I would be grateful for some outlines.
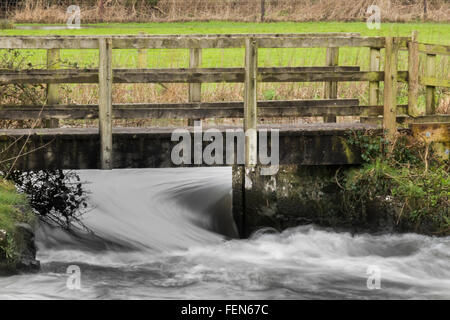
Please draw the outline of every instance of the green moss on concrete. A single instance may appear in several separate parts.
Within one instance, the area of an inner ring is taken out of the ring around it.
[[[282,165],[275,176],[261,176],[258,167],[255,172],[247,173],[247,178],[252,181],[251,186],[246,189],[243,197],[242,176],[244,168],[237,166],[233,168],[233,212],[241,235],[245,238],[260,228],[271,227],[280,230],[304,224],[312,223],[323,226],[339,228],[351,227],[352,223],[347,216],[343,215],[341,208],[342,202],[340,189],[336,181],[336,171],[348,170],[348,166],[316,166]]]
[[[353,150],[347,142],[347,140],[343,140],[341,146],[345,155],[346,155],[349,164],[350,163],[356,163],[357,159],[354,149]]]

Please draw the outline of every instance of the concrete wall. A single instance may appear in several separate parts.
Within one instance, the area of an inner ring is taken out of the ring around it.
[[[364,214],[357,216],[350,215],[343,207],[342,194],[335,176],[340,172],[351,169],[354,165],[311,166],[293,165],[282,165],[276,175],[270,176],[261,176],[259,167],[251,169],[240,166],[233,166],[233,214],[241,237],[247,237],[257,230],[264,228],[272,228],[278,231],[305,224],[312,224],[355,232],[367,232],[394,231],[396,227],[394,214],[380,209],[375,205]]]
[[[28,136],[29,130],[0,130],[0,160],[14,157],[21,152],[22,156],[15,161],[15,168],[23,170],[56,169],[100,169],[100,146],[98,130],[94,128],[83,128],[81,129],[42,129],[32,131],[32,135]],[[360,163],[359,153],[346,144],[346,137],[349,127],[333,127],[323,126],[311,126],[306,128],[286,127],[279,132],[280,164],[317,165],[333,165],[356,164]],[[171,141],[172,129],[123,128],[113,130],[113,168],[162,168],[175,166],[171,161],[171,150],[178,142]]]

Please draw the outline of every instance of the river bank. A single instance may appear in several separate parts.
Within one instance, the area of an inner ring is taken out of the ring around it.
[[[33,228],[36,222],[36,219],[29,206],[26,196],[17,192],[14,186],[11,182],[6,181],[0,177],[0,275],[12,274],[23,271],[28,272],[39,270],[39,262],[35,259],[36,255],[36,249],[34,241],[34,233]]]

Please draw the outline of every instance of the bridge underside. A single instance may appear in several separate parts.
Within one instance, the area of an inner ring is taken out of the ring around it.
[[[270,126],[279,129],[279,144],[280,166],[278,172],[271,176],[260,174],[261,167],[251,168],[237,165],[233,166],[232,183],[232,208],[235,222],[241,237],[247,237],[260,228],[269,227],[279,230],[307,223],[339,228],[353,228],[355,221],[346,217],[341,208],[342,201],[339,187],[336,181],[336,172],[361,163],[359,151],[347,143],[349,132],[373,129],[382,131],[375,126],[364,124],[347,124],[323,123],[300,126]],[[20,151],[22,155],[15,161],[15,168],[23,170],[56,169],[100,169],[100,146],[98,129],[94,128],[61,128],[57,129],[16,130],[0,130],[0,161],[11,158]],[[175,167],[171,160],[172,148],[179,142],[170,140],[174,128],[115,128],[113,135],[113,168],[160,168]],[[374,216],[369,214],[363,219],[369,219],[372,230],[388,230],[393,224],[386,223],[391,216],[378,214]],[[230,129],[241,129],[241,127],[219,127],[221,132]],[[366,220],[357,222],[362,225],[367,225]],[[203,132],[208,128],[204,127]]]
[[[100,142],[97,128],[59,128],[57,129],[26,129],[0,130],[0,160],[10,159],[21,153],[15,163],[15,168],[23,170],[58,169],[100,169]],[[331,165],[358,164],[360,160],[358,152],[346,143],[346,136],[350,130],[357,130],[377,129],[373,125],[363,124],[321,124],[278,126],[271,125],[270,128],[279,129],[280,165]],[[172,149],[179,141],[171,141],[171,136],[174,128],[113,128],[113,168],[159,168],[176,167],[171,160]],[[216,128],[223,132],[228,129],[242,129],[242,127],[223,126]],[[226,163],[226,141],[224,133],[224,163]],[[193,143],[192,128],[185,128],[190,130]],[[260,125],[257,129],[268,128]],[[204,141],[204,145],[210,144]],[[203,132],[208,129],[204,127]]]

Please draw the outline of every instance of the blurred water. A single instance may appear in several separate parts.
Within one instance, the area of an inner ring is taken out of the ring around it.
[[[81,178],[88,183],[84,186],[91,192],[90,201],[93,208],[85,217],[85,222],[97,235],[77,237],[43,226],[37,231],[38,256],[43,266],[39,274],[0,278],[0,298],[39,299],[273,299],[380,299],[384,298],[409,299],[450,299],[450,238],[436,238],[412,234],[396,235],[353,235],[325,230],[312,226],[304,226],[278,233],[260,231],[248,240],[236,240],[236,228],[231,217],[231,168],[178,168],[166,169],[96,171],[80,171]],[[69,265],[78,265],[81,270],[81,290],[69,290],[66,285],[67,277],[66,270]],[[381,272],[381,290],[367,289],[368,266],[377,266]]]

